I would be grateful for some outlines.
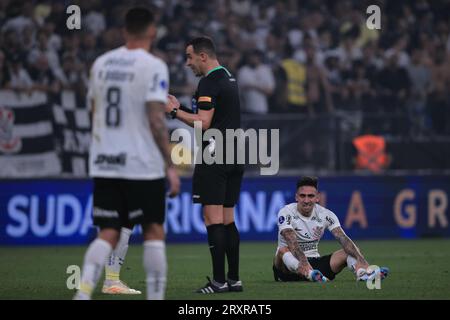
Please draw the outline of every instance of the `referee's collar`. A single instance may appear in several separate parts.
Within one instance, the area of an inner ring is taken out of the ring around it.
[[[216,67],[208,72],[205,76],[206,77],[213,72],[217,70],[218,70],[222,69],[226,71],[229,76],[231,76],[230,72],[224,67],[223,66],[219,66],[217,67]]]

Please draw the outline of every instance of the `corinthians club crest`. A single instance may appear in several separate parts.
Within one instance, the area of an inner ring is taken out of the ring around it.
[[[22,145],[22,140],[18,137],[13,137],[14,122],[15,118],[12,110],[0,106],[0,152],[8,154],[17,152],[21,149]]]

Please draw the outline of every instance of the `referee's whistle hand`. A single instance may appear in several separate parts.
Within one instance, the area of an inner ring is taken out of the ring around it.
[[[180,103],[175,96],[169,94],[168,96],[168,100],[165,106],[165,112],[170,113],[174,108],[178,108],[180,107]]]
[[[168,197],[172,198],[176,196],[180,193],[181,184],[180,179],[177,173],[175,168],[171,167],[169,167],[166,172],[169,185]]]

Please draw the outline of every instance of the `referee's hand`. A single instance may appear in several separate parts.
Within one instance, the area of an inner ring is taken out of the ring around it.
[[[165,106],[165,111],[166,113],[170,113],[174,108],[178,109],[180,107],[180,103],[175,96],[169,94],[168,96],[168,100]]]
[[[168,167],[166,171],[167,179],[169,183],[169,188],[168,195],[171,199],[172,198],[178,195],[180,191],[181,183],[178,175],[175,168],[173,167]]]

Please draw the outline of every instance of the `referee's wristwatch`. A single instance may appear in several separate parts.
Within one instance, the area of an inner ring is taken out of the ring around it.
[[[178,108],[173,108],[173,109],[169,114],[173,120],[174,119],[175,119],[177,115]]]

